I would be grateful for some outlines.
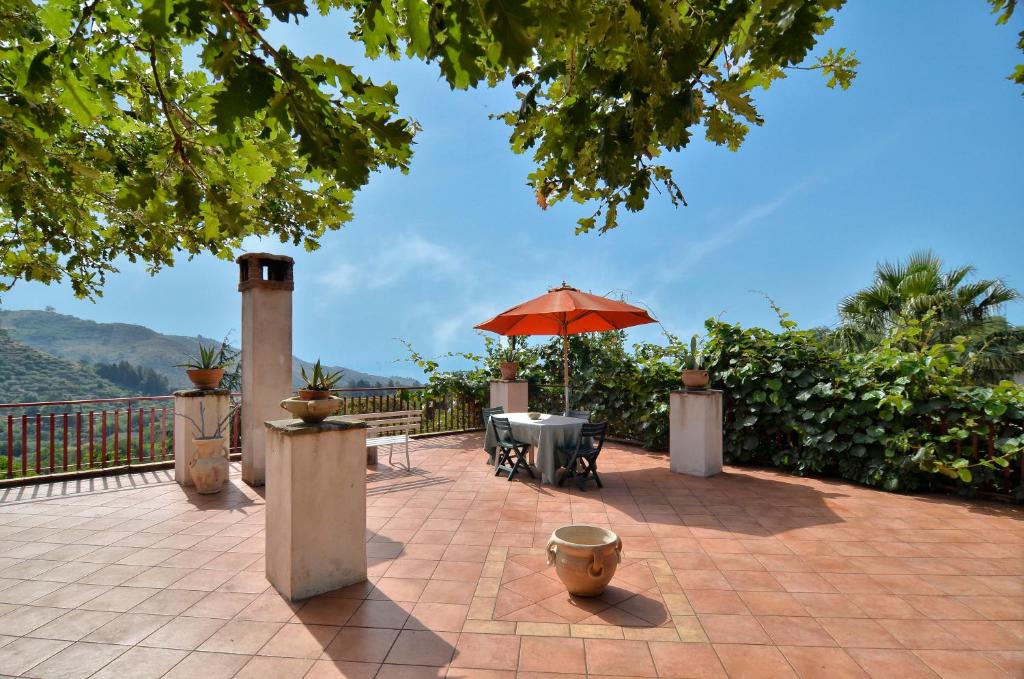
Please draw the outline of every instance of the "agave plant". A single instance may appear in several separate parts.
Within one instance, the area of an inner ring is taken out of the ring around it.
[[[342,377],[344,371],[339,371],[331,372],[323,368],[319,359],[313,365],[311,371],[307,374],[306,370],[303,366],[300,370],[300,374],[304,384],[304,388],[313,391],[329,391],[335,387]]]
[[[230,346],[226,338],[218,345],[203,345],[200,341],[197,353],[187,358],[186,362],[176,365],[176,367],[191,369],[224,369],[236,360],[238,352]]]

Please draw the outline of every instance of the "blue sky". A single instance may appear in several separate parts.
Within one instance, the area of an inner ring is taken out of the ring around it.
[[[247,248],[295,256],[294,347],[296,354],[375,373],[418,375],[393,337],[406,338],[427,355],[482,347],[471,326],[564,280],[593,292],[625,291],[630,299],[647,305],[669,330],[688,336],[711,315],[747,325],[773,325],[774,316],[757,290],[766,292],[804,327],[835,324],[837,301],[869,281],[874,263],[930,247],[952,264],[973,263],[983,276],[999,276],[1024,289],[1024,238],[1020,160],[1024,154],[1022,89],[1004,78],[1021,58],[1014,46],[1024,15],[999,28],[982,0],[915,1],[854,3],[843,10],[821,46],[853,48],[862,62],[858,78],[847,92],[828,90],[817,73],[795,73],[756,98],[766,125],[752,132],[738,154],[701,142],[669,158],[691,206],[677,209],[656,195],[642,214],[624,216],[619,228],[603,236],[574,236],[575,219],[584,213],[574,204],[540,211],[524,181],[532,164],[508,150],[508,128],[487,116],[514,106],[509,88],[451,93],[431,66],[418,63],[366,62],[346,35],[343,17],[317,17],[275,32],[275,38],[301,50],[322,52],[360,66],[376,79],[396,82],[403,113],[422,124],[410,174],[378,174],[356,199],[356,218],[346,229],[327,235],[319,252],[308,254],[272,241],[247,241]],[[140,323],[169,334],[238,335],[240,306],[235,265],[202,256],[150,277],[141,266],[123,265],[96,303],[74,299],[68,287],[20,284],[2,300],[8,309],[55,307],[58,311],[100,321]],[[636,340],[659,339],[655,325],[630,332]],[[1006,310],[1013,321],[1024,324],[1024,304]]]

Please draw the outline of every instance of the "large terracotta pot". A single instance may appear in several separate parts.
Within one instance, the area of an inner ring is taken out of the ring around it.
[[[548,565],[555,564],[558,577],[566,587],[570,594],[587,597],[598,596],[604,591],[611,580],[621,559],[622,541],[614,532],[600,527],[582,525],[567,525],[554,530],[546,548]]]
[[[340,407],[341,398],[331,396],[324,399],[308,400],[293,397],[285,399],[280,402],[280,406],[296,417],[307,423],[314,423],[322,421],[327,417],[336,413]]]
[[[222,437],[194,439],[195,455],[189,463],[190,474],[197,491],[201,494],[210,494],[219,492],[228,477],[229,467],[228,458],[225,451],[225,439]]]
[[[709,374],[707,370],[692,370],[686,369],[682,371],[682,382],[687,389],[706,389],[709,382]]]
[[[516,379],[518,368],[518,363],[514,362],[503,361],[499,365],[499,369],[503,380],[510,381]]]
[[[197,389],[210,390],[218,388],[225,372],[223,368],[216,368],[214,369],[187,369],[186,373],[189,379]]]

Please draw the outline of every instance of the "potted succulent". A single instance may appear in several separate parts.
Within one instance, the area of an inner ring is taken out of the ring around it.
[[[517,375],[518,367],[518,352],[515,345],[516,336],[509,336],[507,349],[502,353],[499,368],[502,379],[508,381],[515,380]]]
[[[197,491],[201,494],[210,494],[219,492],[228,477],[229,463],[225,445],[224,426],[230,419],[235,407],[229,408],[227,415],[217,423],[212,431],[207,430],[204,404],[199,404],[199,422],[184,413],[175,414],[190,421],[196,432],[193,442],[195,446],[195,453],[192,459],[188,461],[189,472]]]
[[[186,368],[186,374],[196,389],[210,390],[218,388],[228,366],[232,363],[237,353],[230,348],[225,340],[218,346],[212,345],[204,346],[201,341],[198,346],[198,352],[176,367]]]
[[[310,423],[320,422],[328,416],[334,414],[339,408],[341,400],[331,395],[330,390],[334,388],[342,377],[342,371],[331,372],[322,367],[320,360],[316,360],[308,374],[304,367],[299,371],[304,385],[298,389],[296,397],[288,398],[281,401],[281,407],[305,422]]]
[[[707,370],[703,369],[703,357],[698,347],[698,337],[696,334],[691,337],[690,348],[684,359],[684,369],[682,372],[682,382],[687,389],[706,389],[709,382],[709,375]]]
[[[307,374],[306,369],[302,366],[300,373],[304,385],[297,390],[299,400],[319,400],[329,398],[331,389],[335,388],[342,376],[342,371],[331,372],[323,369],[319,358],[312,366],[311,371]]]

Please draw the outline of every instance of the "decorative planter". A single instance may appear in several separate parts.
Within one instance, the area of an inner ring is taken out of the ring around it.
[[[604,591],[611,580],[621,559],[622,541],[614,532],[594,526],[580,525],[567,525],[554,530],[546,547],[547,565],[555,564],[557,574],[571,595],[590,597],[598,596]]]
[[[499,365],[499,369],[503,380],[510,381],[516,379],[518,368],[518,363],[514,362],[502,361]]]
[[[333,396],[321,399],[309,400],[293,397],[285,399],[280,402],[281,407],[296,417],[307,423],[321,422],[327,417],[336,413],[340,407],[341,399]]]
[[[217,389],[224,375],[225,370],[221,368],[214,368],[210,369],[187,369],[186,373],[189,379],[197,389],[208,390]]]
[[[211,494],[219,492],[228,478],[229,464],[225,451],[225,440],[222,436],[215,438],[200,438],[194,439],[195,455],[189,463],[190,474],[196,489],[201,494]]]
[[[692,370],[686,369],[682,371],[682,382],[687,389],[706,389],[709,382],[709,374],[707,370]]]
[[[331,397],[330,391],[307,389],[297,389],[297,398],[300,400],[310,401],[327,399]]]

